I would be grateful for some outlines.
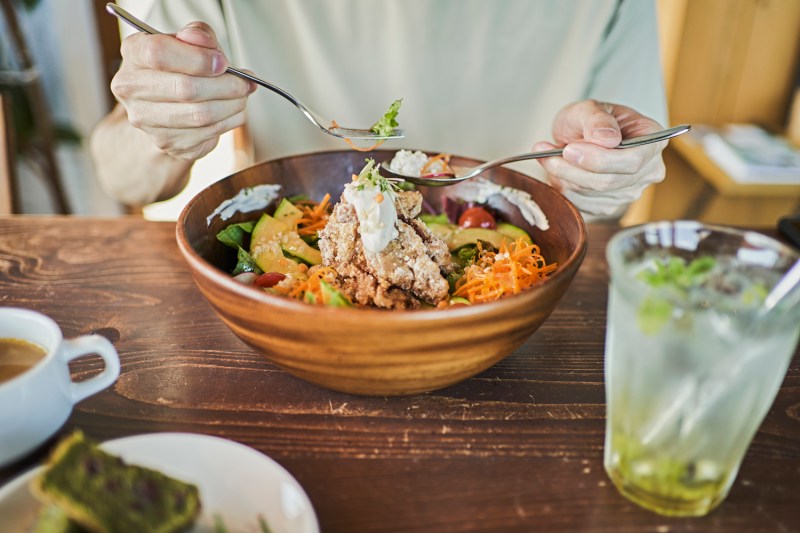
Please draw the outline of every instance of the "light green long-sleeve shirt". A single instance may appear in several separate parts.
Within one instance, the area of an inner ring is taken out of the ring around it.
[[[555,115],[564,105],[587,97],[627,105],[665,125],[667,116],[658,44],[655,4],[650,0],[261,0],[157,0],[147,20],[162,31],[174,32],[191,20],[203,20],[213,26],[232,65],[247,69],[284,88],[324,116],[347,126],[370,127],[397,97],[404,99],[398,118],[408,137],[384,144],[388,149],[414,148],[486,159],[527,151],[535,142],[552,139],[551,126]],[[248,123],[254,138],[257,161],[311,151],[347,148],[342,141],[319,132],[290,102],[266,90],[257,90],[248,101]],[[539,165],[529,162],[522,168],[536,174]]]

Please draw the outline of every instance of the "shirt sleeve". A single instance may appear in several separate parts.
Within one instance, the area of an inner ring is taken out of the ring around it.
[[[660,55],[656,6],[654,0],[619,0],[617,9],[606,30],[605,38],[595,54],[590,78],[585,97],[628,106],[666,126],[668,122],[667,104]]]

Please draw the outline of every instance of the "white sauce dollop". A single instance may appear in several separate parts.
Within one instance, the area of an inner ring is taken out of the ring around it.
[[[241,189],[237,195],[221,203],[212,214],[207,217],[207,225],[211,226],[211,221],[218,214],[223,221],[231,217],[238,212],[244,213],[264,209],[277,198],[281,188],[281,184],[265,184]]]
[[[429,159],[427,155],[421,151],[412,151],[402,149],[398,151],[390,162],[388,168],[392,171],[405,176],[420,176],[422,169]]]
[[[484,178],[473,178],[456,186],[457,196],[463,200],[483,203],[487,202],[490,197],[496,194],[503,196],[507,201],[518,208],[525,219],[528,223],[543,230],[549,229],[549,222],[543,211],[527,192],[510,187],[499,185]]]
[[[374,253],[380,252],[386,248],[390,242],[398,236],[399,232],[396,227],[397,213],[392,192],[381,192],[380,187],[362,183],[352,182],[345,186],[344,197],[347,202],[354,207],[359,223],[362,243],[365,250]],[[378,203],[379,194],[384,198]]]

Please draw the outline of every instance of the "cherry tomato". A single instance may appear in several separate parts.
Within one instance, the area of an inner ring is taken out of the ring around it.
[[[286,278],[284,274],[276,272],[269,272],[261,275],[255,279],[254,284],[256,286],[264,288],[269,288],[274,286]]]
[[[468,228],[472,227],[490,229],[496,229],[496,222],[494,216],[485,209],[481,207],[471,207],[464,211],[459,218],[458,225],[463,228]]]

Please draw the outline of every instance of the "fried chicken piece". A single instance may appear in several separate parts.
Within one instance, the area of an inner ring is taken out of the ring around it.
[[[423,223],[413,218],[420,212],[422,199],[421,193],[414,191],[401,191],[396,194],[395,204],[398,214],[396,225],[399,234],[381,252],[368,252],[363,247],[355,208],[345,200],[344,195],[334,209],[324,230],[320,232],[319,245],[324,265],[332,266],[339,274],[339,285],[344,293],[356,304],[392,309],[418,309],[422,302],[434,305],[447,297],[449,288],[445,276],[455,268],[445,243],[431,233]]]

